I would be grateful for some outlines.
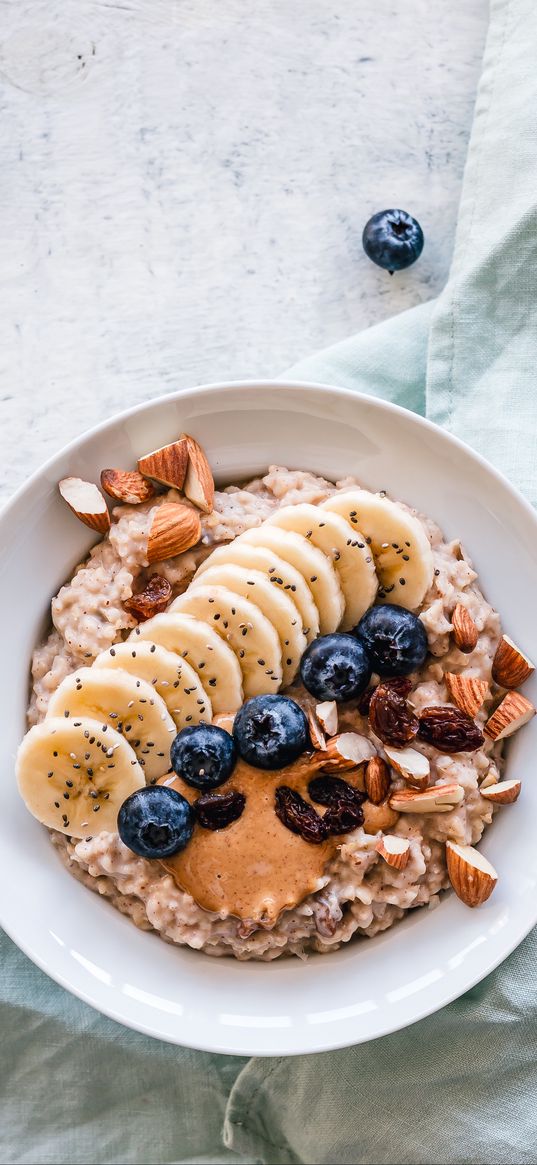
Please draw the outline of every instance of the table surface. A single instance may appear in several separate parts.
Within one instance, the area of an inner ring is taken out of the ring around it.
[[[277,375],[297,359],[436,294],[446,280],[487,19],[486,0],[278,0],[94,0],[3,0],[0,36],[0,498],[5,500],[33,469],[73,437],[121,409],[161,393],[207,381]],[[425,251],[416,266],[392,278],[369,263],[361,248],[361,231],[370,214],[389,205],[403,206],[421,220],[426,236]]]

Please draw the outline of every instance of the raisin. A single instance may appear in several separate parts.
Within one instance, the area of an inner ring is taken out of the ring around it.
[[[130,598],[124,601],[123,605],[125,610],[140,622],[144,621],[163,611],[168,605],[172,591],[170,583],[163,577],[156,574],[151,576],[144,589]]]
[[[318,815],[314,808],[305,801],[299,793],[287,786],[279,786],[275,793],[275,809],[277,817],[290,831],[301,836],[304,840],[314,844],[320,844],[328,838],[328,829],[323,818]]]
[[[412,689],[412,682],[409,677],[401,676],[383,680],[382,682],[383,686],[387,686],[391,688],[399,694],[404,697],[408,695]],[[363,716],[368,716],[371,700],[376,690],[374,686],[365,691],[358,701],[357,708],[359,713]]]
[[[241,816],[245,807],[246,799],[243,794],[234,790],[223,793],[207,793],[200,796],[193,805],[198,824],[206,829],[213,830],[224,829]]]
[[[355,804],[359,808],[366,798],[365,794],[356,789],[344,780],[336,776],[322,775],[312,779],[308,786],[308,793],[312,801],[327,807],[334,807],[343,802]]]
[[[413,740],[418,732],[419,722],[417,718],[408,706],[405,698],[401,691],[402,685],[408,681],[398,677],[395,681],[382,681],[375,690],[370,703],[369,714],[369,722],[372,730],[384,743],[396,747],[403,747]]]
[[[363,811],[359,804],[352,802],[342,800],[337,804],[328,809],[324,816],[323,821],[327,828],[330,834],[335,835],[345,834],[352,831],[361,825],[364,820],[364,816]]]
[[[418,738],[445,753],[451,753],[475,751],[483,745],[484,737],[480,729],[466,713],[455,707],[446,705],[426,707],[420,714],[419,723]]]

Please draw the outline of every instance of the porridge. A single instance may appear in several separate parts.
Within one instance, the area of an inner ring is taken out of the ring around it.
[[[52,630],[33,655],[29,727],[16,763],[20,791],[30,811],[49,828],[52,842],[69,871],[144,929],[210,954],[270,960],[284,954],[329,953],[355,936],[375,936],[416,906],[437,907],[441,892],[451,887],[468,906],[480,905],[492,893],[498,875],[475,847],[498,807],[517,801],[521,781],[502,779],[502,742],[536,711],[519,689],[534,667],[502,630],[499,616],[482,595],[471,561],[457,540],[447,542],[434,522],[381,492],[373,495],[352,477],[332,483],[309,472],[274,466],[257,480],[216,491],[204,452],[192,438],[185,436],[140,460],[138,471],[104,470],[100,482],[116,503],[111,514],[100,489],[73,478],[60,483],[60,491],[75,515],[103,536],[51,604]]]

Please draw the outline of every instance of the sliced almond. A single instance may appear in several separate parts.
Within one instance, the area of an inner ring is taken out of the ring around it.
[[[312,744],[315,750],[320,751],[325,751],[326,747],[326,739],[323,730],[314,710],[308,707],[307,716],[310,735]]]
[[[474,620],[467,609],[463,604],[460,603],[455,606],[452,616],[453,637],[456,645],[462,653],[470,653],[475,649],[478,639],[478,630]]]
[[[162,485],[182,490],[185,482],[189,462],[188,439],[184,435],[178,440],[159,448],[138,460],[138,468],[141,474]]]
[[[406,789],[393,792],[389,800],[390,807],[398,812],[415,813],[450,812],[464,799],[464,788],[456,783],[433,786],[421,792]]]
[[[532,674],[535,669],[534,665],[529,659],[514,643],[508,636],[503,635],[498,645],[492,664],[492,678],[499,686],[509,689],[517,688]]]
[[[471,846],[459,845],[450,841],[446,841],[446,858],[448,875],[452,886],[459,898],[470,907],[479,906],[489,898],[498,880],[498,876],[494,868],[478,850]]]
[[[199,540],[201,533],[201,525],[199,517],[195,510],[179,503],[164,503],[154,511],[148,537],[147,556],[149,564],[162,561],[180,554],[194,546]]]
[[[184,493],[191,502],[207,513],[212,513],[214,501],[214,481],[207,458],[203,450],[196,440],[190,436],[185,436],[188,452],[188,463],[184,485]]]
[[[472,718],[476,715],[490,691],[488,683],[480,678],[447,672],[444,677],[450,699],[464,712]]]
[[[388,800],[383,801],[379,806],[374,804],[368,800],[363,803],[362,809],[364,817],[363,826],[364,832],[370,835],[375,834],[380,831],[389,831],[395,827],[399,819],[399,813],[390,807]]]
[[[430,772],[430,764],[428,758],[417,750],[410,747],[401,749],[397,749],[385,746],[384,750],[392,767],[415,789],[422,790],[426,788],[429,780]]]
[[[327,701],[317,704],[315,709],[316,715],[326,735],[330,737],[335,736],[338,732],[338,711],[336,701]]]
[[[136,505],[149,500],[155,495],[154,486],[137,471],[127,471],[116,469],[103,469],[100,476],[102,488],[112,497],[126,504]]]
[[[110,529],[110,516],[105,499],[96,485],[76,477],[68,477],[59,482],[59,489],[61,496],[78,519],[91,529],[104,535]]]
[[[389,769],[385,761],[379,756],[374,756],[368,762],[366,767],[364,780],[366,793],[369,799],[373,804],[378,805],[386,798],[389,792],[391,784]]]
[[[222,728],[230,734],[233,734],[233,729],[235,717],[235,713],[219,713],[213,717],[212,724]]]
[[[536,709],[530,701],[519,692],[509,691],[495,710],[487,722],[484,729],[486,735],[494,741],[503,739],[512,734],[529,721],[535,714]]]
[[[346,732],[329,739],[326,744],[325,757],[323,764],[323,770],[327,772],[338,772],[356,768],[368,761],[375,755],[375,749],[367,738],[356,733]]]
[[[410,855],[410,841],[395,835],[384,835],[377,843],[375,847],[377,851],[391,867],[401,870],[407,865]]]
[[[516,779],[496,783],[486,787],[480,786],[481,795],[486,799],[494,803],[501,804],[509,804],[513,803],[518,799],[521,789],[521,781]]]

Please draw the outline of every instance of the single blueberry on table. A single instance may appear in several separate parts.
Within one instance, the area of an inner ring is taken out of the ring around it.
[[[125,800],[118,813],[118,833],[123,843],[137,855],[149,859],[155,859],[169,857],[184,849],[192,835],[195,819],[193,810],[186,798],[170,787],[156,785],[139,788]]]
[[[388,677],[408,675],[422,666],[427,655],[428,647],[427,635],[423,623],[412,612],[392,604],[372,606],[362,618],[353,633],[365,647],[371,659],[375,671],[382,677]]]
[[[275,770],[290,764],[310,746],[310,741],[306,717],[299,705],[289,697],[269,694],[256,696],[246,701],[235,718],[233,731],[239,755],[250,765],[267,770]]]
[[[171,765],[175,772],[189,785],[203,791],[208,791],[222,785],[231,775],[237,760],[234,740],[230,733],[215,725],[200,724],[182,729],[175,738],[171,747]]]
[[[363,231],[362,241],[365,252],[374,263],[392,273],[404,269],[412,264],[420,257],[424,244],[424,235],[419,222],[402,209],[388,209],[373,215],[366,224]]]
[[[366,688],[371,677],[372,669],[370,658],[364,646],[353,634],[341,633],[334,633],[316,639],[308,648],[302,658],[300,670],[302,681],[307,690],[320,700],[333,700],[340,702],[358,697]]]

